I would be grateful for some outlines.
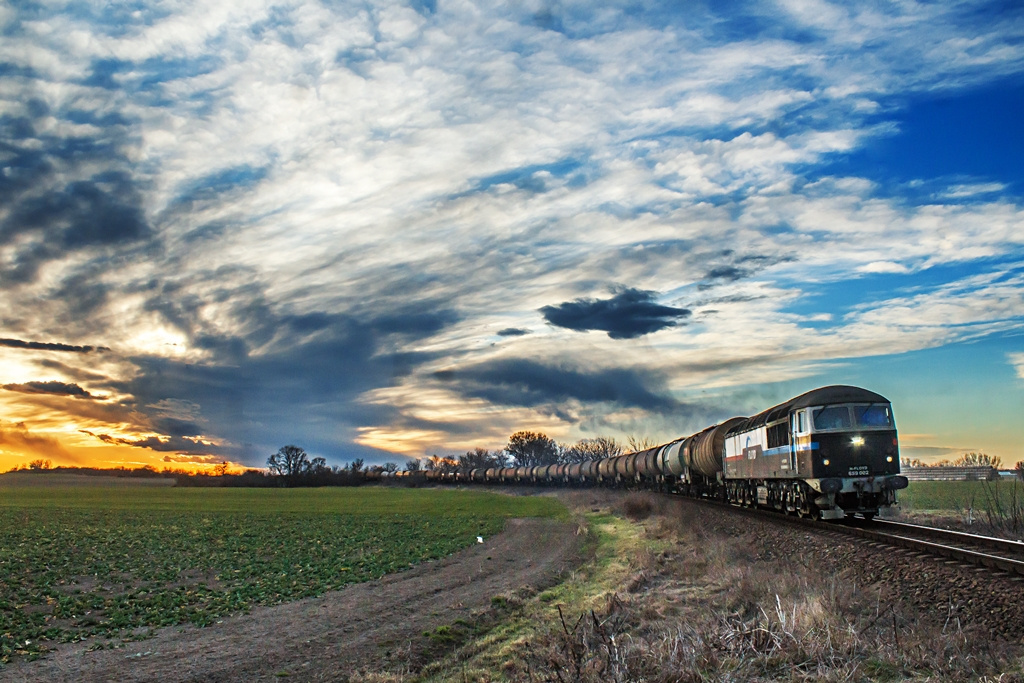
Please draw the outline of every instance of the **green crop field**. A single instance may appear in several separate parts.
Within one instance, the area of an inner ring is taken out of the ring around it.
[[[976,511],[1019,508],[1024,500],[1024,484],[1017,480],[989,481],[912,481],[907,489],[897,493],[902,509],[909,511],[963,512],[969,509]]]
[[[92,636],[140,638],[151,628],[182,623],[206,625],[224,615],[263,605],[315,595],[353,583],[370,580],[450,553],[501,530],[507,517],[566,516],[565,508],[553,498],[504,496],[480,491],[375,488],[273,489],[205,489],[110,486],[4,486],[0,477],[0,667],[15,654],[34,656],[53,642],[75,641]],[[97,638],[96,648],[115,642]]]

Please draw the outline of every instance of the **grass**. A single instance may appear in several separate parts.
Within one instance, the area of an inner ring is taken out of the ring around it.
[[[1024,483],[1014,479],[993,481],[913,481],[900,495],[900,506],[903,513],[913,521],[947,526],[976,528],[978,532],[1011,538],[1020,538],[1024,531]]]
[[[907,489],[899,492],[899,501],[902,508],[908,511],[936,511],[959,512],[971,507],[977,510],[984,509],[986,501],[993,500],[1008,508],[1015,498],[1019,502],[1024,496],[1024,485],[1018,480],[1001,480],[992,482],[984,481],[912,481]]]
[[[452,655],[421,672],[382,676],[374,681],[450,682],[517,680],[574,682],[641,681],[661,682],[738,680],[833,681],[866,680],[1021,680],[1024,665],[1006,660],[998,649],[955,624],[933,624],[920,620],[915,610],[883,597],[883,587],[857,585],[830,565],[761,542],[744,524],[711,525],[695,506],[649,497],[646,504],[632,496],[610,510],[585,503],[575,506],[593,541],[594,558],[570,579],[533,597],[506,596],[509,617],[481,638],[464,645]]]
[[[136,487],[0,487],[0,665],[16,655],[35,657],[50,644],[99,636],[110,638],[144,638],[151,628],[184,623],[208,625],[222,616],[262,605],[315,595],[349,584],[373,579],[423,561],[444,556],[500,531],[508,517],[542,516],[565,518],[565,507],[552,498],[503,496],[479,491],[367,488],[351,489],[189,489]]]
[[[503,496],[480,490],[431,489],[410,489],[386,487],[273,489],[223,488],[189,488],[134,486],[4,486],[0,478],[0,508],[36,509],[45,508],[104,510],[249,513],[255,511],[271,514],[344,514],[375,517],[392,514],[461,515],[482,515],[490,517],[566,517],[565,507],[550,497],[526,496]]]
[[[574,501],[574,507],[589,510],[578,514],[576,521],[580,532],[587,535],[588,552],[592,558],[583,569],[572,574],[569,579],[535,595],[519,591],[492,598],[492,606],[503,611],[503,620],[480,638],[469,643],[447,658],[427,666],[415,679],[425,682],[458,681],[516,680],[529,678],[523,667],[524,657],[550,630],[552,617],[569,604],[575,610],[599,610],[604,608],[610,596],[614,595],[628,583],[633,570],[632,562],[639,557],[646,557],[651,553],[652,541],[637,533],[637,526],[610,509],[607,502],[617,497],[599,491],[568,494],[563,498]]]

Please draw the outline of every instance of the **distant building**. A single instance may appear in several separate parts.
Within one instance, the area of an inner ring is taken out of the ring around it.
[[[989,466],[956,467],[952,466],[937,466],[935,467],[903,467],[900,472],[911,481],[990,481],[1000,479],[1001,475],[999,471]]]

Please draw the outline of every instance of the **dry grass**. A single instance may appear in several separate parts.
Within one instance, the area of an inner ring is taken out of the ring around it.
[[[620,506],[621,511],[626,517],[635,521],[645,520],[659,507],[658,503],[660,499],[649,493],[638,492],[634,492],[626,495],[622,500]]]
[[[675,539],[672,552],[638,553],[631,563],[633,574],[620,591],[609,596],[603,608],[580,612],[567,605],[553,605],[547,628],[529,643],[522,667],[505,673],[509,679],[564,682],[633,681],[671,682],[737,680],[838,681],[863,680],[978,680],[1023,681],[1021,665],[1006,646],[993,644],[963,628],[954,618],[943,624],[929,624],[884,597],[878,587],[854,586],[830,567],[817,567],[782,552],[768,559],[741,529],[715,528],[696,518],[700,513],[689,506],[676,504],[644,523],[645,533],[658,540]]]
[[[534,597],[524,596],[509,613],[510,622],[418,673],[380,681],[521,681],[560,683],[734,681],[1024,681],[1020,653],[965,628],[952,615],[943,623],[924,622],[913,609],[885,597],[885,587],[857,585],[832,566],[820,566],[759,537],[745,520],[710,522],[705,508],[648,494],[605,496],[578,491],[563,498],[579,513],[587,513],[600,543],[594,560],[577,578]],[[609,511],[617,514],[614,533],[608,525]]]

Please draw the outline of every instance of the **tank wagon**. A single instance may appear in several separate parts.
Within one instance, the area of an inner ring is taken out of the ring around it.
[[[769,508],[793,514],[830,520],[859,515],[867,519],[888,513],[896,503],[896,491],[907,487],[908,479],[901,475],[897,433],[890,402],[881,395],[859,387],[837,385],[817,388],[751,417],[735,417],[690,435],[644,451],[566,465],[482,469],[453,475],[428,471],[428,478],[438,481],[533,484],[538,485],[605,486],[656,490],[698,497],[713,498],[744,506]]]

